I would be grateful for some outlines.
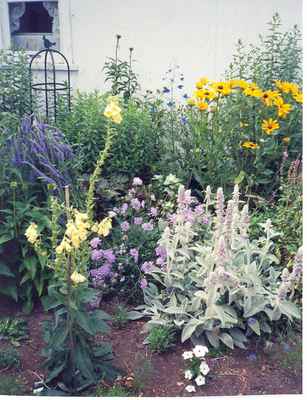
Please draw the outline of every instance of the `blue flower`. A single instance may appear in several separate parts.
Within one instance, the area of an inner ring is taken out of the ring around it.
[[[184,116],[183,116],[180,121],[182,121],[180,122],[184,125],[188,122],[188,118]]]
[[[177,86],[179,88],[177,89],[182,89],[183,87],[183,85],[181,84]]]
[[[251,361],[256,361],[257,359],[257,357],[255,353],[250,353],[247,357],[248,360]]]
[[[165,94],[170,93],[170,89],[166,87],[163,87],[162,93],[163,92]]]
[[[291,352],[291,348],[289,344],[288,343],[284,343],[283,346],[283,351],[286,352]]]
[[[183,97],[183,98],[188,99],[189,98],[188,94],[184,94]]]
[[[167,106],[171,107],[175,105],[175,102],[173,101],[169,101],[167,104]]]

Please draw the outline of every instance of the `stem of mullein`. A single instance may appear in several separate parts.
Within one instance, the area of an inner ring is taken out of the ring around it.
[[[72,286],[71,276],[72,272],[72,263],[71,254],[68,254],[67,259],[67,273],[66,277],[67,287],[67,311],[68,319],[67,324],[68,322],[69,341],[70,357],[72,372],[73,380],[75,373],[74,350],[75,346],[74,344],[72,316],[71,314]],[[66,212],[67,222],[70,218],[70,214],[69,209],[70,205],[69,186],[65,186],[64,188],[65,200]]]
[[[13,217],[14,225],[15,235],[16,239],[18,237],[18,233],[16,219],[16,191],[15,186],[12,186],[13,192]]]
[[[93,173],[90,178],[89,189],[88,189],[86,205],[87,213],[90,223],[94,222],[93,221],[94,213],[94,199],[95,187],[101,174],[102,168],[105,162],[109,155],[110,150],[112,145],[113,137],[114,132],[110,122],[108,122],[107,135],[105,146],[103,150],[101,150],[97,160],[95,169]]]
[[[129,72],[128,85],[129,99],[131,96],[131,81],[132,65],[132,57],[133,49],[131,46],[129,49]]]
[[[121,36],[122,35],[117,34],[116,36],[116,40],[115,57],[115,65],[116,69],[115,74],[115,80],[113,90],[113,95],[117,95],[118,79],[119,75],[118,66],[118,57],[119,43]]]

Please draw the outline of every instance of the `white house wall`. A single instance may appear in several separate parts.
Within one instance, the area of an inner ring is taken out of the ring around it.
[[[128,59],[129,47],[134,47],[135,68],[144,89],[155,89],[162,86],[161,78],[170,65],[179,64],[185,76],[186,87],[190,88],[198,77],[205,75],[213,79],[218,79],[229,63],[237,41],[241,37],[246,43],[257,42],[258,34],[267,31],[267,23],[276,11],[281,15],[284,29],[289,29],[295,24],[302,26],[302,0],[134,0],[59,0],[65,10],[64,16],[60,15],[62,31],[66,38],[72,36],[64,50],[68,54],[75,70],[73,78],[74,86],[83,90],[90,90],[104,87],[104,78],[102,70],[106,58],[114,55],[115,35],[121,33],[120,57]],[[0,32],[6,30],[1,26]],[[66,17],[70,14],[71,18]]]

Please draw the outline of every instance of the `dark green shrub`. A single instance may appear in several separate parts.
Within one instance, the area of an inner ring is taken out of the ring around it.
[[[25,52],[20,50],[16,51],[0,50],[0,112],[9,112],[18,116],[21,117],[26,113],[30,113],[29,86],[29,72],[28,67],[29,61],[29,57]]]

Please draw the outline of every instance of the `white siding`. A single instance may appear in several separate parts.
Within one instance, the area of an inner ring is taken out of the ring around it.
[[[71,33],[72,47],[69,52],[73,62],[78,68],[74,81],[78,88],[88,90],[104,87],[104,78],[102,70],[106,57],[114,55],[115,34],[122,34],[120,56],[128,59],[129,47],[133,46],[135,50],[134,57],[137,61],[135,68],[140,76],[140,80],[144,89],[154,89],[162,86],[161,78],[171,63],[179,63],[186,79],[186,85],[190,88],[199,76],[206,75],[210,78],[217,79],[229,63],[237,39],[241,38],[247,43],[257,41],[258,34],[266,31],[266,24],[276,11],[281,15],[284,29],[290,29],[295,23],[302,27],[302,0],[150,0],[58,0],[65,2],[65,7],[71,11],[71,25],[62,20],[61,25],[67,26],[65,36]]]

